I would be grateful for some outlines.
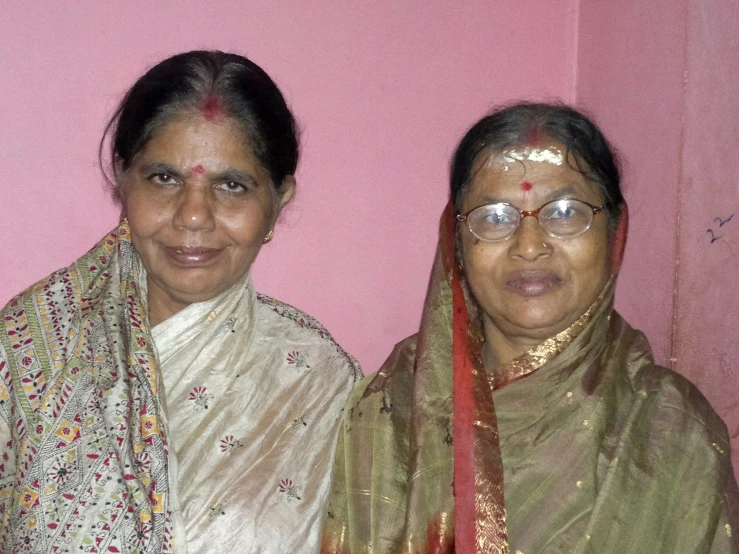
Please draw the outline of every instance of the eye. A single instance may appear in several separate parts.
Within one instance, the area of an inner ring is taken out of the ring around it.
[[[168,185],[175,184],[176,182],[175,178],[169,174],[163,173],[158,173],[151,176],[150,179],[153,182],[160,185]]]
[[[240,183],[232,181],[233,182],[225,182],[218,185],[217,188],[220,190],[231,193],[240,193],[245,192],[249,189],[246,186]]]
[[[578,212],[573,208],[569,202],[560,202],[555,205],[551,211],[547,216],[548,219],[568,219],[574,217]]]
[[[484,219],[485,223],[492,225],[503,225],[511,223],[513,219],[510,214],[503,210],[497,210],[487,214]]]

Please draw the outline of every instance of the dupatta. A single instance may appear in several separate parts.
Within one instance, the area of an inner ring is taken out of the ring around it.
[[[442,216],[440,238],[418,336],[400,344],[370,383],[355,390],[349,400],[344,431],[340,436],[322,553],[399,552],[406,554],[439,553],[464,552],[508,554],[503,496],[503,472],[495,415],[487,377],[470,350],[481,340],[470,332],[470,317],[454,254],[454,212],[450,203]]]
[[[157,368],[140,282],[141,269],[126,223],[122,224],[71,266],[56,272],[16,297],[0,312],[3,325],[0,331],[0,475],[0,551],[47,553],[70,551],[159,553],[173,551],[169,505],[170,477],[167,440],[162,419]]]

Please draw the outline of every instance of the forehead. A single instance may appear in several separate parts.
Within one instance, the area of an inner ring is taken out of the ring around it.
[[[215,120],[209,120],[199,115],[186,115],[170,121],[157,130],[147,144],[142,152],[142,157],[165,157],[173,161],[179,159],[204,158],[219,158],[232,160],[255,161],[253,151],[244,133],[238,123],[231,118],[219,118]]]
[[[574,197],[590,202],[599,202],[601,197],[598,185],[586,179],[582,173],[576,169],[578,160],[571,154],[563,144],[555,141],[545,141],[533,146],[510,147],[502,152],[483,151],[474,163],[469,186],[465,201],[465,206],[486,199],[492,199],[516,203],[527,198],[542,200],[564,189],[571,190]]]

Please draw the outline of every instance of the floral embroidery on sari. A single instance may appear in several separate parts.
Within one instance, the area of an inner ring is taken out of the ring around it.
[[[207,388],[203,386],[199,387],[195,387],[189,394],[189,398],[194,404],[194,408],[196,411],[202,409],[208,409],[208,402],[214,398],[213,394],[207,392]]]
[[[285,495],[287,502],[291,502],[292,500],[301,501],[300,492],[301,487],[293,483],[292,479],[281,479],[278,489],[280,493]]]
[[[286,360],[289,365],[293,365],[295,370],[299,372],[303,369],[309,370],[310,366],[307,362],[308,355],[296,351],[292,351],[287,355]]]
[[[232,435],[226,435],[221,441],[220,448],[221,452],[228,454],[232,454],[239,448],[243,447],[239,439],[237,439]]]
[[[293,307],[261,293],[256,294],[257,301],[270,307],[273,311],[279,315],[295,322],[299,327],[309,329],[317,333],[319,337],[330,342],[338,353],[346,359],[353,373],[353,378],[355,381],[361,379],[363,375],[359,367],[359,363],[354,357],[343,350],[336,342],[331,335],[316,319]]]

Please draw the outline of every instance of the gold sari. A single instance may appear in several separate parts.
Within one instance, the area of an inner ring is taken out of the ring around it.
[[[729,442],[725,426],[695,387],[672,371],[655,365],[646,339],[613,311],[613,279],[590,309],[568,329],[496,371],[492,381],[480,362],[481,341],[474,304],[468,301],[455,263],[453,210],[448,206],[442,219],[440,245],[432,273],[419,333],[400,343],[377,374],[359,382],[348,402],[338,449],[322,547],[323,553],[509,553],[678,553],[739,552],[736,536],[739,498],[731,466]]]

